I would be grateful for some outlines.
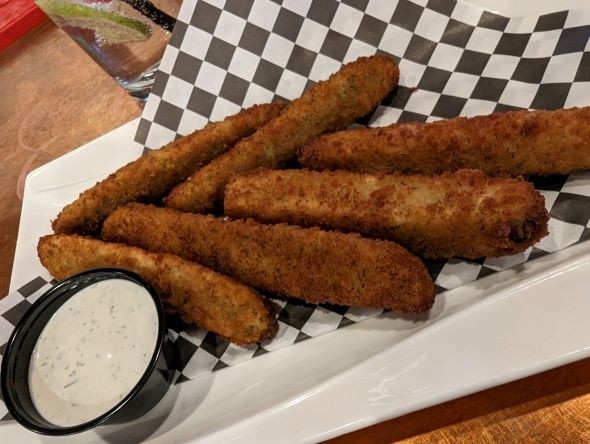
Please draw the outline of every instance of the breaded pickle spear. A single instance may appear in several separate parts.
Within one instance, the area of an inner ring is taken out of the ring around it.
[[[66,206],[51,224],[55,233],[91,233],[98,230],[103,219],[119,205],[136,200],[151,200],[162,197],[175,185],[186,178],[197,169],[226,150],[242,138],[251,134],[259,127],[278,114],[285,105],[278,103],[256,105],[218,123],[211,123],[203,129],[169,143],[161,149],[153,151],[122,167],[105,179],[84,192],[72,203]]]
[[[344,66],[327,80],[320,82],[289,104],[283,112],[258,130],[250,137],[241,141],[230,150],[194,174],[185,181],[174,188],[165,201],[166,206],[189,212],[204,212],[213,208],[215,202],[222,199],[224,186],[233,177],[260,167],[277,168],[296,158],[299,148],[317,136],[325,132],[344,128],[373,109],[397,84],[399,73],[398,67],[392,58],[380,55],[369,57],[362,57]]]
[[[189,214],[170,209],[138,204],[130,204],[116,210],[105,221],[102,232],[103,239],[135,245],[151,251],[173,253],[190,260],[194,260],[261,290],[302,299],[309,302],[326,302],[345,305],[386,308],[408,312],[423,312],[429,310],[434,300],[434,286],[428,271],[420,260],[395,243],[368,239],[358,235],[324,231],[317,228],[303,228],[285,225],[264,225],[251,220],[229,221],[206,215]]]
[[[462,117],[428,123],[406,123],[380,128],[363,128],[339,132],[319,137],[303,149],[300,158],[301,163],[312,169],[341,169],[367,173],[400,171],[406,173],[434,174],[466,168],[479,169],[491,175],[503,173],[511,175],[535,175],[567,174],[577,169],[590,169],[590,107],[547,111],[517,111],[466,118]]]
[[[239,218],[251,217],[266,223],[284,222],[306,226],[314,225],[347,231],[355,231],[375,237],[394,240],[415,253],[430,258],[501,256],[521,252],[547,234],[548,215],[542,195],[535,190],[531,184],[520,179],[490,177],[477,170],[462,170],[437,176],[411,175],[387,175],[377,176],[340,171],[278,170],[264,170],[237,178],[226,187],[224,206],[227,216]]]
[[[170,254],[156,254],[137,248],[76,235],[50,235],[41,238],[38,245],[38,254],[41,262],[53,276],[60,280],[89,269],[108,267],[123,268],[137,273],[152,285],[159,294],[166,309],[179,314],[186,323],[192,323],[216,333],[234,343],[244,345],[259,342],[274,337],[278,328],[278,323],[267,302],[253,290],[229,278],[199,265]]]

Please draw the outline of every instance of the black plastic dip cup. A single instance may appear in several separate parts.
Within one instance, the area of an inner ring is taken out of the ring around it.
[[[13,332],[6,347],[2,364],[1,387],[5,404],[14,419],[27,428],[35,432],[50,435],[65,435],[79,433],[105,423],[111,424],[125,422],[139,418],[156,405],[169,388],[174,373],[171,368],[172,348],[166,325],[164,312],[158,296],[151,286],[135,273],[116,269],[99,269],[85,272],[67,279],[51,289],[38,299],[23,316]],[[45,419],[37,410],[33,402],[29,385],[29,366],[34,349],[41,333],[54,314],[60,309],[63,304],[83,289],[95,283],[113,279],[126,280],[139,285],[145,289],[155,304],[157,320],[157,336],[155,348],[145,370],[133,388],[112,408],[87,422],[70,426],[62,426],[56,425]]]

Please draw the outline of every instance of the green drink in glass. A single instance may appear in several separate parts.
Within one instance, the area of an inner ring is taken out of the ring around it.
[[[152,2],[145,0],[36,0],[37,5],[57,24],[133,97],[141,104],[145,102],[153,84],[155,74],[172,31],[181,0],[156,0]]]

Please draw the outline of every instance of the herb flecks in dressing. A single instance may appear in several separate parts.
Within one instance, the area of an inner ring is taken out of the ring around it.
[[[146,289],[130,281],[122,279],[110,279],[95,283],[81,290],[60,307],[47,324],[38,339],[31,360],[29,370],[29,386],[33,403],[40,414],[51,423],[61,426],[72,426],[88,422],[105,413],[117,404],[132,390],[146,370],[155,349],[158,333],[158,316],[154,302]]]

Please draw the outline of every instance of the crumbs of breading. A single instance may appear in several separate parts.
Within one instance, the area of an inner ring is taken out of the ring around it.
[[[80,195],[75,201],[63,208],[52,223],[52,227],[55,233],[70,234],[89,234],[98,231],[102,220],[119,205],[138,200],[147,200],[154,201],[163,197],[174,185],[183,180],[197,169],[223,152],[240,139],[252,133],[258,127],[279,113],[285,105],[280,102],[268,104],[255,105],[218,123],[211,123],[203,129],[171,142],[159,150],[153,151],[124,166]]]
[[[253,290],[227,277],[199,265],[170,254],[155,254],[127,245],[105,242],[92,238],[75,235],[51,235],[40,238],[38,245],[38,255],[41,262],[53,276],[60,280],[90,269],[109,267],[121,268],[132,271],[140,275],[156,289],[165,307],[172,307],[174,313],[178,313],[186,323],[193,324],[212,331],[236,344],[245,345],[271,339],[277,332],[278,324],[270,304]]]
[[[523,251],[547,234],[548,215],[542,195],[529,183],[520,178],[490,177],[477,170],[461,170],[436,176],[422,175],[382,174],[374,175],[337,171],[283,170],[264,170],[234,179],[225,189],[224,212],[234,218],[254,218],[265,223],[283,222],[305,226],[317,225],[325,228],[360,232],[372,237],[394,240],[420,255],[432,258],[499,256]]]
[[[153,251],[173,253],[190,260],[194,260],[264,291],[300,298],[309,302],[325,302],[353,306],[386,308],[409,312],[420,312],[429,310],[434,300],[434,284],[424,264],[416,257],[400,246],[392,242],[368,239],[356,234],[346,234],[314,228],[302,228],[284,224],[266,225],[250,220],[223,220],[212,216],[183,213],[174,210],[138,204],[132,204],[118,209],[110,215],[104,223],[102,235],[105,240],[128,243]]]
[[[213,208],[214,203],[222,199],[224,187],[231,178],[260,167],[276,168],[296,159],[299,149],[314,138],[327,131],[333,131],[344,128],[369,112],[395,87],[399,78],[399,69],[392,57],[381,55],[375,55],[370,57],[361,57],[350,63],[345,65],[326,80],[321,81],[305,92],[300,98],[293,100],[281,114],[262,127],[250,137],[241,141],[230,150],[197,172],[172,190],[165,201],[165,205],[185,212],[205,212]]]
[[[535,174],[539,175],[566,174],[578,169],[590,169],[590,107],[532,111],[522,110],[468,118],[460,117],[428,123],[401,123],[382,128],[358,128],[320,136],[302,149],[299,160],[305,166],[318,170],[332,170],[341,169],[367,173],[400,171],[408,173],[434,174],[466,168],[479,169],[491,175],[506,174],[514,176]]]

